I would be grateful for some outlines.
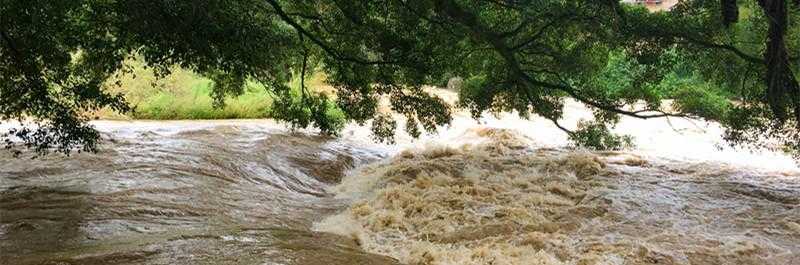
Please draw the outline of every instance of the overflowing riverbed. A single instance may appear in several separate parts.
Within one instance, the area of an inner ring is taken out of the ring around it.
[[[689,120],[623,120],[617,130],[636,136],[638,149],[624,152],[591,152],[568,149],[564,134],[542,120],[527,121],[508,114],[476,122],[460,114],[452,125],[415,141],[401,134],[396,145],[374,144],[366,127],[349,126],[338,139],[322,137],[306,131],[292,132],[269,120],[144,122],[95,122],[106,139],[97,154],[52,155],[38,160],[16,159],[3,152],[0,163],[0,264],[578,264],[800,264],[800,174],[791,158],[776,153],[736,150],[721,145],[717,126]],[[569,104],[565,125],[589,114],[577,104]]]
[[[215,122],[101,122],[96,125],[108,139],[97,154],[80,153],[65,157],[54,155],[38,160],[2,158],[0,196],[0,264],[319,264],[323,262],[372,264],[389,263],[390,259],[366,253],[355,245],[334,235],[314,232],[309,229],[320,217],[338,212],[345,204],[326,193],[325,188],[339,180],[346,169],[382,158],[385,152],[343,140],[336,140],[300,133],[291,133],[268,121]]]
[[[532,264],[551,265],[574,264],[798,264],[800,260],[800,191],[797,177],[782,173],[762,174],[717,164],[696,164],[666,160],[646,160],[636,154],[616,152],[587,152],[546,148],[530,148],[532,142],[509,130],[482,128],[467,133],[464,138],[473,138],[472,144],[458,146],[435,146],[401,153],[389,160],[363,167],[330,190],[338,196],[354,201],[347,210],[316,224],[317,230],[348,236],[365,249],[393,257],[406,264]]]

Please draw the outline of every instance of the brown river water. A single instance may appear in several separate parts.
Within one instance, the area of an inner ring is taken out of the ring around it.
[[[95,122],[106,140],[97,154],[54,155],[35,160],[0,155],[0,264],[457,264],[800,264],[800,174],[792,159],[778,153],[742,151],[720,146],[718,126],[688,120],[658,121],[624,120],[617,130],[637,136],[638,149],[624,152],[590,152],[567,149],[564,135],[542,120],[525,121],[510,114],[485,118],[480,124],[460,114],[452,125],[416,141],[400,134],[396,146],[373,143],[366,128],[349,126],[339,139],[321,137],[305,131],[292,132],[269,120],[144,122]],[[570,104],[570,122],[589,114],[577,104]]]

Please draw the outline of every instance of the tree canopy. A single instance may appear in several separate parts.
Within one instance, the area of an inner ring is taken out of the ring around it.
[[[601,148],[614,148],[627,140],[607,133],[621,115],[639,118],[694,117],[720,122],[726,129],[726,137],[732,144],[765,144],[776,139],[789,151],[800,152],[800,87],[797,82],[800,0],[684,0],[667,12],[652,13],[639,6],[623,4],[615,0],[412,0],[319,0],[299,1],[277,0],[100,0],[44,1],[0,0],[0,120],[32,120],[36,126],[13,129],[3,136],[9,149],[21,142],[41,153],[54,149],[64,152],[95,149],[99,134],[87,123],[89,110],[108,107],[121,112],[132,110],[122,96],[109,93],[105,81],[126,71],[126,60],[137,55],[158,74],[166,74],[175,65],[203,74],[216,82],[212,94],[220,106],[228,96],[241,94],[245,81],[262,83],[276,100],[271,116],[299,127],[313,126],[328,134],[336,134],[346,122],[370,123],[377,138],[390,141],[398,125],[391,114],[380,112],[379,99],[388,97],[392,111],[406,116],[406,129],[412,136],[450,122],[452,109],[440,99],[422,90],[423,85],[441,85],[454,76],[463,78],[459,105],[477,117],[483,112],[515,111],[524,116],[535,115],[551,120],[580,144]],[[575,125],[559,124],[567,97],[582,102],[594,111],[594,120]],[[332,95],[307,90],[302,80],[313,71],[323,71],[336,93]],[[299,90],[288,86],[290,79],[301,78]],[[662,104],[664,99],[673,99],[671,106]]]

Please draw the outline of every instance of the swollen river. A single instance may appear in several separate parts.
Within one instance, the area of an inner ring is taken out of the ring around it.
[[[460,114],[450,126],[416,141],[399,134],[397,146],[371,142],[368,128],[349,126],[340,138],[325,138],[304,131],[292,132],[269,120],[144,122],[94,122],[106,139],[97,154],[52,155],[37,160],[11,158],[7,153],[0,154],[0,264],[522,264],[800,264],[800,173],[791,159],[779,153],[737,151],[720,145],[719,128],[712,124],[683,120],[623,120],[616,130],[636,136],[637,150],[622,152],[588,152],[567,149],[565,135],[543,120],[525,121],[510,115],[485,118],[480,124]],[[566,125],[589,114],[579,105],[570,103]]]

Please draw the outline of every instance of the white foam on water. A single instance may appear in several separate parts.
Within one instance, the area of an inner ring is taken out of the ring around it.
[[[540,118],[525,120],[514,114],[486,115],[477,121],[462,112],[456,114],[452,124],[433,135],[428,134],[415,141],[402,133],[398,137],[398,145],[385,147],[393,157],[355,170],[329,191],[352,202],[347,210],[315,224],[315,229],[350,237],[367,251],[393,257],[406,264],[718,264],[780,264],[800,260],[800,238],[791,236],[800,226],[800,211],[784,205],[796,203],[792,198],[800,194],[798,167],[789,155],[766,151],[751,151],[727,147],[721,137],[723,130],[717,124],[685,119],[660,119],[646,120],[623,118],[614,131],[634,136],[636,150],[620,152],[592,152],[564,149],[568,144],[566,135],[548,121]],[[567,102],[567,114],[561,123],[568,126],[591,117],[591,112],[577,102]]]

